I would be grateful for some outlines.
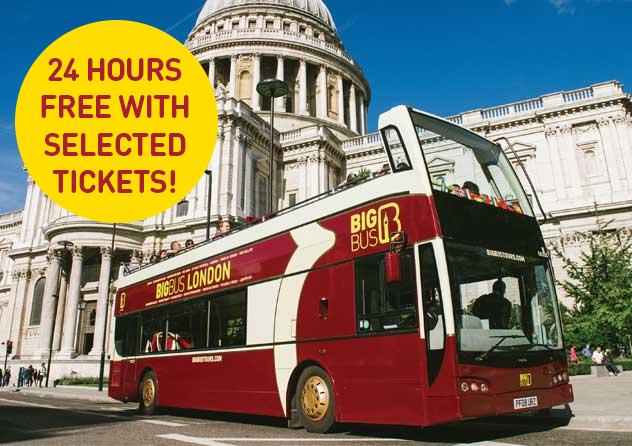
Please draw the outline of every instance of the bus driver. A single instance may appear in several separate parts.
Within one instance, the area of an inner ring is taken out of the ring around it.
[[[489,329],[508,329],[510,321],[512,306],[510,301],[504,297],[506,289],[506,284],[499,278],[493,285],[493,291],[489,294],[481,296],[475,301],[472,311],[473,314],[482,320],[489,320]]]

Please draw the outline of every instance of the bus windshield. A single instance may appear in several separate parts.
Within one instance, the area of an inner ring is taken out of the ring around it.
[[[421,112],[412,112],[413,121],[418,133],[433,189],[437,191],[451,194],[468,200],[475,201],[533,217],[533,210],[510,162],[500,146],[468,130],[439,118]]]
[[[456,317],[460,352],[479,352],[484,356],[510,351],[530,351],[562,349],[562,340],[560,318],[548,259],[532,257],[451,242],[447,242],[446,247],[451,279],[451,285]]]

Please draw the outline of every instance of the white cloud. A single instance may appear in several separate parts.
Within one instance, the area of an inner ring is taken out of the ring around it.
[[[559,14],[575,14],[575,8],[573,5],[573,0],[549,0],[549,3],[554,6],[558,13]]]

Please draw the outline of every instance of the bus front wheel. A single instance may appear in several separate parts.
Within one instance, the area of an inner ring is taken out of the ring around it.
[[[301,424],[305,427],[308,432],[317,433],[326,433],[331,429],[335,422],[335,405],[333,387],[330,378],[321,368],[314,366],[308,366],[301,374],[298,381],[295,397],[299,416]]]
[[[156,379],[154,374],[151,370],[144,374],[139,387],[139,406],[140,412],[144,415],[152,415],[156,412],[157,404],[157,392]]]

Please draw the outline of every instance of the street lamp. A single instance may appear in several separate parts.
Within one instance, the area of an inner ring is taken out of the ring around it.
[[[206,237],[206,241],[210,240],[211,213],[211,205],[212,199],[211,195],[212,191],[212,170],[205,170],[205,173],[208,177],[208,185],[207,208],[207,218]]]
[[[270,135],[270,154],[269,193],[269,214],[272,214],[273,210],[272,199],[273,201],[273,173],[274,151],[274,122],[275,100],[277,98],[286,96],[289,92],[289,88],[287,83],[281,80],[275,79],[268,79],[261,82],[257,85],[257,91],[261,96],[271,98],[271,104]]]

